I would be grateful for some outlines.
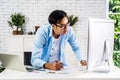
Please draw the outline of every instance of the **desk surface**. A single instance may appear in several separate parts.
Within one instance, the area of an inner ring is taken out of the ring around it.
[[[17,79],[22,80],[120,80],[120,69],[116,68],[112,69],[111,72],[107,73],[103,73],[89,72],[82,70],[74,68],[68,68],[70,69],[66,68],[62,71],[49,71],[51,70],[46,71],[42,71],[36,72],[38,71],[34,72],[24,72],[11,70],[7,70],[7,69],[1,73],[0,74],[0,80],[19,80]]]

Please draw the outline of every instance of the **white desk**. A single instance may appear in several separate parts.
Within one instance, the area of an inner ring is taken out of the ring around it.
[[[46,71],[42,71],[38,73],[36,72],[24,72],[9,70],[6,69],[4,72],[0,73],[0,80],[120,80],[120,69],[116,68],[118,69],[115,69],[108,73],[100,73],[90,72],[80,71],[78,70],[77,72],[77,69],[68,70],[69,73],[61,72],[57,72],[54,74],[50,74]]]

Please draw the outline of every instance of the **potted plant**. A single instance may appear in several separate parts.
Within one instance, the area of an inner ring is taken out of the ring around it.
[[[74,26],[78,21],[78,17],[76,16],[70,15],[69,17],[68,15],[69,25],[74,27]]]
[[[9,26],[13,29],[13,35],[18,34],[23,34],[23,27],[22,29],[24,22],[25,24],[25,16],[20,13],[15,13],[10,16],[11,20],[9,21],[8,22]]]
[[[0,60],[0,74],[5,68]]]

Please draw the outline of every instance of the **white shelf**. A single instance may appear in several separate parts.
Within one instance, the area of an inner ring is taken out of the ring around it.
[[[120,51],[112,51],[115,53],[120,53]]]
[[[120,12],[115,13],[111,12],[108,14],[120,14]]]
[[[120,32],[114,32],[114,34],[120,34]]]

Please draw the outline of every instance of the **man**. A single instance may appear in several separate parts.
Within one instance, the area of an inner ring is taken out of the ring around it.
[[[67,41],[68,41],[72,48],[77,58],[80,62],[81,65],[84,66],[86,65],[86,61],[84,60],[82,60],[82,56],[81,55],[79,46],[77,44],[76,37],[71,27],[68,27],[68,17],[66,13],[64,11],[60,10],[56,10],[52,12],[49,16],[48,20],[50,24],[48,25],[41,26],[38,30],[36,34],[35,41],[34,40],[34,44],[31,60],[31,62],[34,68],[38,69],[39,68],[43,68],[53,70],[60,70],[62,68],[66,65],[65,58],[63,50],[65,49],[65,45]],[[72,57],[71,55],[70,57]]]

